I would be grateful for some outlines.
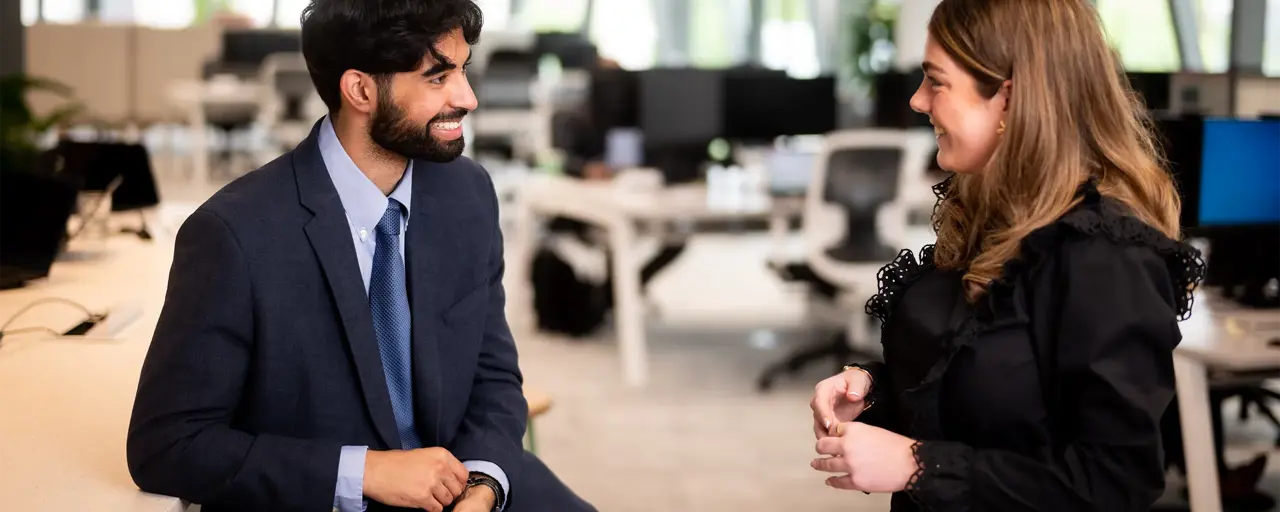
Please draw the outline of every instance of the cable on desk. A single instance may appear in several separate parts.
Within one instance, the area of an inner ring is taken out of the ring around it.
[[[15,329],[8,331],[0,331],[0,347],[5,338],[15,335],[33,332],[42,332],[50,334],[56,337],[61,336],[61,334],[55,330],[47,327],[40,326],[36,327],[27,327]]]
[[[41,305],[51,303],[60,303],[70,305],[82,311],[91,319],[100,319],[101,315],[93,312],[86,307],[79,303],[68,299],[57,297],[49,297],[35,300],[25,306],[17,312],[9,317],[0,327],[0,333],[2,333],[18,318],[23,314]]]

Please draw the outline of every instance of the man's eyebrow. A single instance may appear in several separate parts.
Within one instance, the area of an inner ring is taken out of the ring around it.
[[[446,58],[442,58],[422,73],[423,77],[431,77],[456,68],[458,67],[453,62]]]

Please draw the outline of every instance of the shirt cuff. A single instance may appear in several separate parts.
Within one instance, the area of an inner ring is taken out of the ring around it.
[[[334,509],[339,512],[364,512],[366,507],[363,497],[363,485],[364,469],[367,452],[367,446],[343,446],[340,455],[337,481],[335,490]]]
[[[510,487],[507,477],[500,467],[491,462],[474,460],[463,462],[464,467],[470,472],[486,474],[498,481],[503,493],[503,504],[505,505],[508,501]]]

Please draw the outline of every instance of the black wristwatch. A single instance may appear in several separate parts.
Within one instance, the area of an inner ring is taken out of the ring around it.
[[[505,498],[503,490],[500,483],[496,479],[485,473],[471,472],[466,485],[467,489],[479,486],[484,486],[490,488],[493,492],[495,496],[495,504],[492,510],[494,512],[502,509],[505,504]]]

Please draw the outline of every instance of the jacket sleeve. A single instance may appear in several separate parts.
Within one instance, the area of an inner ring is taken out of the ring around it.
[[[1151,248],[1136,246],[1122,247],[1099,237],[1064,244],[1056,272],[1033,286],[1050,286],[1058,308],[1033,309],[1051,320],[1033,320],[1035,332],[1052,335],[1048,357],[1052,358],[1052,376],[1041,375],[1047,389],[1051,390],[1052,448],[1038,458],[955,443],[926,441],[915,446],[919,470],[908,488],[908,494],[931,510],[950,511],[987,510],[1069,510],[1146,511],[1164,490],[1164,476],[1159,428],[1161,418],[1174,393],[1172,351],[1180,339],[1175,302],[1175,290],[1165,261]]]
[[[173,496],[197,503],[233,509],[282,510],[329,510],[333,504],[341,447],[339,443],[250,434],[233,428],[233,417],[242,393],[253,350],[254,315],[246,261],[231,230],[218,215],[201,209],[190,216],[178,233],[165,303],[141,372],[127,437],[127,463],[133,479],[142,491]]]
[[[487,180],[487,173],[480,171],[486,178],[487,189],[480,193],[490,201],[493,244],[487,261],[489,280],[489,292],[484,336],[467,409],[459,431],[450,450],[461,461],[475,460],[491,462],[500,468],[510,482],[518,481],[523,451],[523,437],[527,422],[528,406],[523,394],[523,378],[518,365],[517,349],[505,316],[505,293],[503,283],[504,266],[502,236],[498,220],[498,205],[492,182]]]

